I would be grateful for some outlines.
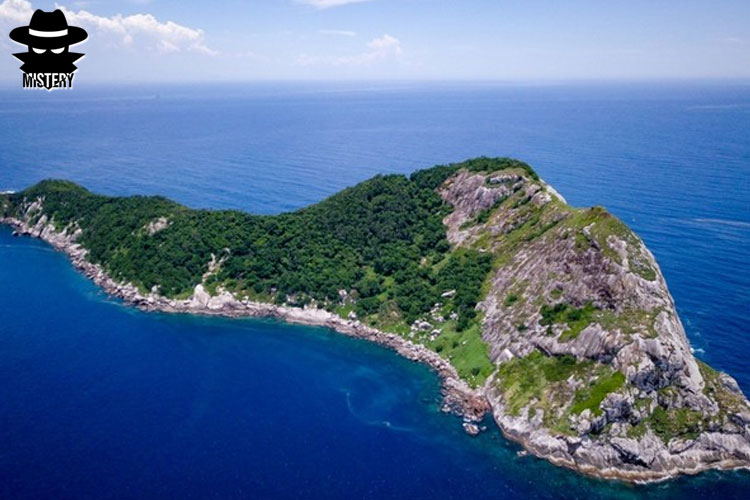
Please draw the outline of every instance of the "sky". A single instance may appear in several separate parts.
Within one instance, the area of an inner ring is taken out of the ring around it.
[[[508,81],[711,79],[750,79],[750,0],[741,0],[369,0],[125,0],[51,1],[0,0],[0,28],[7,34],[0,39],[0,82],[20,79],[19,62],[10,54],[28,50],[7,38],[11,28],[27,25],[34,9],[63,9],[69,24],[87,29],[90,39],[72,49],[87,55],[77,66],[91,81],[144,82],[290,80],[491,80]]]

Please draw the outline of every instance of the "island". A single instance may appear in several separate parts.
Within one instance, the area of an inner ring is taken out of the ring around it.
[[[229,316],[261,316],[326,327],[388,346],[404,356],[431,366],[441,377],[446,410],[462,415],[467,432],[478,433],[483,416],[490,413],[505,435],[535,455],[589,475],[627,481],[653,481],[704,470],[750,468],[750,405],[733,378],[708,366],[693,355],[659,265],[638,236],[602,207],[573,208],[527,164],[513,159],[484,157],[418,171],[410,175],[379,175],[306,208],[281,215],[261,216],[226,210],[193,210],[159,196],[108,197],[94,194],[71,182],[50,179],[20,192],[0,194],[0,222],[13,226],[16,233],[40,238],[68,254],[74,264],[108,293],[145,310]]]

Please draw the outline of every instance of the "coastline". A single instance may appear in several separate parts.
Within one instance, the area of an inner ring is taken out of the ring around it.
[[[390,349],[409,360],[427,365],[439,376],[443,401],[442,410],[463,418],[463,426],[468,434],[475,435],[481,431],[477,425],[491,409],[482,386],[474,389],[461,379],[452,364],[438,354],[421,345],[412,342],[396,334],[381,331],[363,324],[357,320],[344,319],[334,313],[321,309],[284,306],[246,300],[240,301],[227,291],[211,297],[199,283],[191,298],[183,300],[169,299],[153,292],[145,296],[134,286],[128,283],[119,283],[110,277],[99,264],[92,263],[86,259],[88,252],[74,241],[79,233],[58,232],[43,216],[33,227],[16,218],[0,218],[0,224],[11,226],[16,236],[29,236],[43,240],[57,250],[66,254],[74,267],[101,288],[105,293],[145,312],[160,312],[176,314],[192,314],[232,318],[249,317],[278,319],[291,324],[329,328],[341,334],[373,342]]]
[[[409,360],[425,364],[439,375],[443,400],[442,411],[452,413],[463,418],[463,428],[469,435],[477,435],[480,431],[479,423],[489,412],[506,438],[521,445],[525,451],[539,458],[590,477],[641,484],[667,481],[682,475],[693,475],[710,470],[750,470],[745,461],[729,459],[707,463],[673,464],[671,468],[654,471],[645,471],[602,466],[594,462],[577,462],[570,453],[561,453],[554,437],[543,431],[530,429],[524,422],[506,412],[503,402],[492,393],[492,375],[483,386],[474,389],[461,379],[452,364],[435,352],[395,334],[381,331],[363,324],[355,319],[346,319],[322,309],[284,306],[238,299],[228,292],[222,291],[216,296],[209,295],[201,284],[197,285],[191,297],[183,300],[169,299],[154,292],[144,295],[130,283],[119,283],[111,278],[102,267],[87,260],[88,251],[75,241],[82,232],[78,227],[68,227],[59,232],[44,214],[33,226],[17,218],[0,218],[0,224],[11,226],[17,236],[23,235],[40,239],[66,254],[75,268],[90,279],[106,293],[146,312],[182,313],[233,318],[245,317],[274,318],[293,324],[330,328],[341,334],[374,342],[393,350]]]

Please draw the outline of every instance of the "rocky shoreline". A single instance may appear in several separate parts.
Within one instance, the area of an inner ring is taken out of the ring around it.
[[[589,434],[596,425],[624,426],[627,412],[632,412],[632,403],[614,395],[603,402],[604,416],[579,422],[588,428],[578,435],[555,435],[541,424],[542,414],[513,413],[496,385],[497,372],[482,386],[474,389],[460,378],[454,366],[435,352],[398,335],[381,331],[363,324],[355,318],[345,319],[331,312],[311,307],[299,308],[239,299],[225,290],[211,296],[199,283],[189,298],[181,300],[162,297],[156,289],[145,295],[131,284],[114,281],[102,267],[87,260],[88,251],[76,242],[82,230],[73,225],[59,231],[42,211],[41,199],[26,206],[24,218],[0,217],[0,224],[12,225],[17,235],[26,235],[41,239],[68,255],[74,266],[110,295],[146,311],[232,317],[256,317],[275,318],[291,323],[329,328],[346,335],[371,341],[392,349],[407,359],[426,364],[440,376],[444,401],[443,410],[463,417],[463,428],[470,436],[480,433],[479,423],[489,412],[507,439],[520,443],[528,452],[553,463],[593,477],[642,483],[666,480],[682,474],[693,474],[712,469],[749,469],[750,456],[750,412],[734,414],[731,421],[706,430],[694,439],[677,439],[665,444],[652,433],[636,438],[622,435],[603,440]],[[669,376],[678,381],[685,390],[685,398],[697,398],[698,403],[708,407],[712,404],[700,392],[704,382],[688,349],[687,340],[676,316],[662,322],[669,327],[661,340],[648,339],[632,343],[616,352],[619,357],[628,353],[637,363],[631,365],[644,374],[642,387],[632,392],[643,395],[651,384],[660,383],[656,377]],[[583,350],[606,347],[615,341],[602,329],[589,328],[574,342],[560,346],[541,333],[534,342],[506,343],[513,335],[502,337],[498,343],[497,363],[522,356],[534,348],[552,352],[578,346]],[[500,333],[502,329],[503,312],[489,301],[482,305],[487,316],[484,327]],[[719,381],[733,393],[742,394],[731,377],[721,374]],[[657,266],[656,292],[666,288]],[[674,309],[669,294],[665,291],[668,309]],[[473,191],[486,190],[483,179]],[[503,290],[499,274],[493,286]],[[473,195],[459,198],[473,200],[481,198]],[[640,380],[637,371],[631,378]],[[487,198],[484,202],[492,204],[494,200]]]
[[[128,283],[117,283],[100,266],[87,260],[87,250],[75,242],[80,232],[59,231],[42,216],[36,224],[31,226],[24,221],[14,218],[0,218],[0,224],[10,225],[14,230],[14,235],[23,235],[41,239],[60,251],[66,253],[74,267],[90,279],[106,293],[144,311],[172,313],[182,313],[235,318],[244,317],[275,318],[289,323],[330,328],[342,334],[370,341],[392,349],[409,360],[425,364],[437,373],[441,380],[441,392],[444,397],[442,411],[453,413],[463,418],[463,427],[469,435],[477,435],[480,429],[477,423],[491,410],[482,387],[474,389],[460,378],[455,368],[446,360],[424,346],[416,344],[398,335],[381,331],[363,324],[355,319],[344,319],[333,313],[320,309],[283,306],[246,300],[240,301],[227,291],[211,297],[199,283],[190,298],[183,300],[168,299],[156,293],[150,293],[144,296],[136,287]]]
[[[746,460],[739,458],[727,458],[713,462],[703,462],[689,457],[681,461],[677,458],[667,467],[657,470],[635,470],[622,467],[609,466],[607,462],[614,450],[603,445],[573,437],[563,440],[542,429],[531,428],[522,418],[510,416],[502,403],[495,398],[490,398],[494,418],[506,438],[523,446],[525,450],[558,466],[570,469],[591,477],[642,484],[662,482],[684,475],[695,475],[712,470],[750,470]],[[634,463],[642,450],[629,447],[624,438],[617,453],[631,451]],[[704,445],[719,447],[723,446],[721,433],[716,433],[706,439]],[[662,457],[656,457],[657,446],[653,446],[654,459],[660,462]]]

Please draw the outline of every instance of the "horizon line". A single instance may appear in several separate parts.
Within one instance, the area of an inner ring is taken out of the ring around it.
[[[346,84],[369,83],[387,84],[422,83],[466,83],[510,85],[548,85],[612,83],[650,84],[667,83],[707,83],[750,84],[750,76],[745,77],[656,77],[566,78],[543,78],[513,79],[491,78],[461,78],[455,77],[435,78],[257,78],[216,80],[210,79],[170,80],[134,80],[96,79],[84,81],[83,85],[108,86],[156,85],[186,85],[257,84],[270,83],[293,84]],[[12,78],[2,78],[0,82],[0,88],[7,87],[15,88],[18,81]],[[78,82],[74,90],[82,85]]]

